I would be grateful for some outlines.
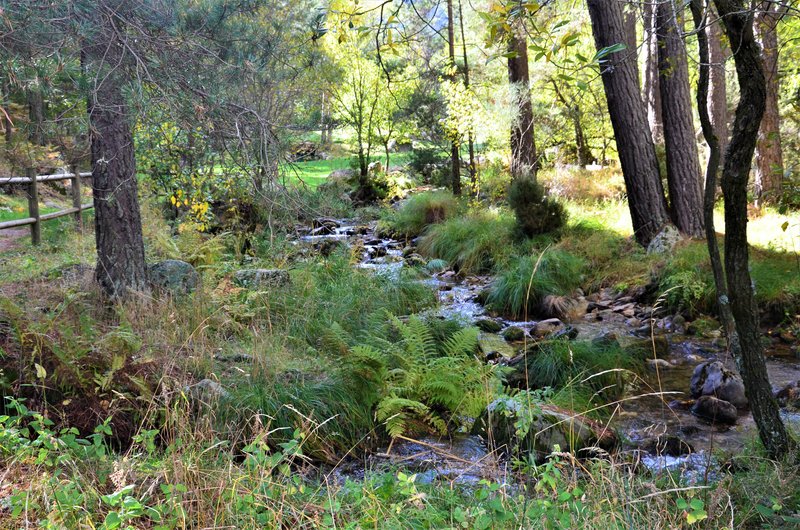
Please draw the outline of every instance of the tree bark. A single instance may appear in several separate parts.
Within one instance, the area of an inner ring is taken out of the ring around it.
[[[44,99],[41,90],[37,88],[32,88],[27,91],[27,99],[29,110],[29,140],[33,145],[44,146],[46,143],[44,131]]]
[[[133,138],[128,107],[123,92],[126,75],[123,65],[126,59],[115,37],[125,32],[113,26],[115,18],[104,11],[105,6],[95,8],[87,22],[95,25],[98,29],[91,41],[87,43],[81,55],[92,90],[87,104],[89,116],[97,256],[96,278],[104,293],[112,300],[125,298],[136,292],[148,292],[148,286],[140,211],[138,201]]]
[[[474,135],[471,126],[468,132],[468,143],[469,163],[470,179],[471,195],[476,196],[478,191],[477,174],[475,159],[474,140]],[[458,1],[459,16],[459,21],[461,34],[464,69],[464,76],[465,88],[469,90],[470,86],[470,71],[467,52],[467,46],[465,37],[464,20],[461,0]]]
[[[704,233],[702,187],[697,144],[695,139],[686,51],[681,30],[677,22],[678,18],[683,19],[682,14],[676,10],[671,0],[665,0],[658,4],[656,10],[659,68],[659,75],[666,154],[667,178],[672,220],[681,232],[692,237],[702,237]]]
[[[780,199],[784,169],[780,133],[779,92],[778,47],[777,25],[782,16],[781,7],[770,2],[763,2],[757,9],[755,19],[755,32],[761,45],[761,54],[764,65],[767,87],[766,107],[759,132],[756,154],[755,191],[756,206],[776,202]]]
[[[458,142],[455,138],[451,144],[451,181],[453,194],[457,196],[461,195],[460,168],[460,151]],[[451,68],[455,69],[455,42],[453,0],[447,0],[448,26],[448,46],[450,65]],[[455,79],[455,74],[453,74],[451,79]]]
[[[691,0],[691,9],[698,39],[699,61],[699,76],[697,84],[697,107],[704,137],[709,147],[709,155],[707,164],[703,210],[706,234],[706,239],[717,296],[718,309],[727,342],[727,354],[721,359],[729,370],[735,370],[733,359],[741,355],[724,272],[714,224],[714,208],[716,200],[717,179],[722,157],[722,143],[712,117],[714,102],[710,101],[711,95],[711,81],[715,65],[710,58],[711,41],[716,37],[719,45],[719,31],[710,32],[703,26],[709,23],[710,9],[706,9],[703,0]]]
[[[643,2],[642,7],[643,13],[645,48],[644,98],[647,110],[647,119],[653,140],[657,144],[664,143],[661,98],[658,75],[658,50],[656,26],[655,6],[654,2]]]
[[[514,113],[510,140],[511,152],[511,174],[513,179],[527,177],[536,180],[538,168],[534,129],[533,109],[530,91],[529,71],[526,35],[522,34],[519,28],[513,28],[509,37],[509,47],[508,72],[512,98],[512,105]]]
[[[777,403],[773,396],[765,364],[758,326],[758,309],[749,270],[749,251],[747,237],[747,184],[761,121],[766,107],[767,87],[760,52],[753,33],[753,13],[746,6],[743,0],[714,0],[724,25],[734,56],[740,92],[740,100],[736,110],[732,135],[724,165],[722,183],[725,206],[725,266],[731,306],[742,352],[736,361],[744,383],[748,400],[758,429],[760,438],[770,456],[777,459],[791,454],[796,448],[781,419]]]
[[[607,56],[601,66],[601,71],[607,102],[625,182],[636,241],[646,246],[664,226],[670,222],[653,141],[649,130],[646,113],[637,82],[637,64],[635,56],[625,50]],[[597,51],[625,41],[624,21],[621,4],[615,0],[587,0]]]
[[[719,142],[720,153],[723,157],[729,142],[729,116],[727,98],[726,71],[726,63],[730,52],[723,34],[716,10],[709,6],[708,13],[705,18],[705,26],[704,30],[708,45],[709,81],[708,111],[714,132]]]

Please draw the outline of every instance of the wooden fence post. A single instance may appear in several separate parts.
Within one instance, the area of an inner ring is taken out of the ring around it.
[[[71,190],[72,202],[73,207],[78,209],[74,215],[77,232],[81,233],[83,229],[82,215],[81,206],[82,202],[81,191],[81,179],[77,167],[74,165],[71,169],[73,175],[72,180],[72,186]]]
[[[30,180],[28,190],[28,203],[29,217],[36,219],[31,225],[31,235],[33,245],[39,245],[41,241],[41,229],[39,208],[38,199],[37,175],[35,168],[26,168],[26,175]]]

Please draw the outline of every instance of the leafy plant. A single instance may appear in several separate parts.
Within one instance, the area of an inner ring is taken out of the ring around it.
[[[545,194],[544,186],[529,178],[520,178],[512,182],[508,195],[508,202],[516,216],[518,229],[526,236],[530,237],[535,235],[553,232],[566,224],[567,214],[562,204]]]

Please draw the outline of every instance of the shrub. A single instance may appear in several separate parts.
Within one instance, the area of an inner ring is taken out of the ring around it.
[[[522,178],[514,181],[509,190],[508,201],[516,216],[518,229],[527,237],[552,232],[560,228],[566,223],[567,213],[563,206],[553,198],[547,196],[543,187],[534,180],[527,178]]]
[[[551,295],[563,296],[568,294],[581,285],[583,261],[574,255],[558,249],[549,249],[540,255],[521,256],[512,260],[508,268],[499,275],[492,284],[487,301],[491,308],[514,318],[520,318],[540,313],[546,296]]]
[[[383,227],[394,233],[407,237],[414,237],[420,234],[429,226],[449,219],[458,212],[460,206],[458,200],[448,191],[435,191],[413,195],[396,211],[391,211],[382,223]]]

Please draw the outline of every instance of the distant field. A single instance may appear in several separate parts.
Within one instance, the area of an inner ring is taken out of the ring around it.
[[[283,169],[283,173],[287,183],[303,183],[311,188],[315,188],[324,182],[330,173],[337,170],[346,169],[350,168],[351,157],[342,157],[332,158],[328,160],[319,160],[289,164],[284,165]],[[392,166],[408,164],[410,153],[394,153],[390,158],[390,163]],[[380,157],[372,157],[373,161],[380,161],[384,164],[384,158]]]

